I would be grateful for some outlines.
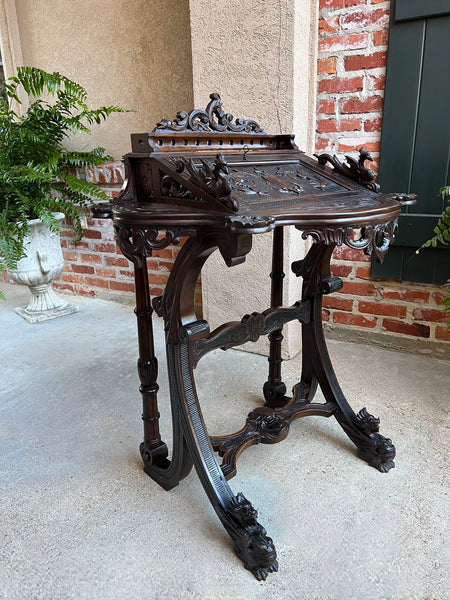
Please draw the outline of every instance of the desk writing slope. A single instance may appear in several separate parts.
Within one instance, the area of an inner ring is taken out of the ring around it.
[[[413,195],[379,194],[372,171],[364,166],[370,157],[362,147],[358,161],[348,156],[345,163],[325,153],[313,159],[297,149],[291,135],[267,135],[254,120],[235,119],[223,111],[220,96],[212,93],[206,110],[181,111],[174,120],[162,120],[150,134],[132,134],[132,152],[125,157],[127,181],[113,208],[117,240],[124,255],[134,264],[139,348],[138,368],[143,402],[144,440],[140,447],[146,473],[165,489],[171,489],[187,476],[194,466],[209,499],[232,540],[234,551],[258,580],[279,569],[273,542],[257,519],[257,512],[242,493],[234,494],[227,481],[236,474],[238,456],[245,448],[258,443],[276,443],[286,437],[293,420],[310,415],[334,416],[357,448],[359,456],[383,473],[394,467],[395,450],[391,441],[379,433],[379,421],[363,408],[356,414],[347,401],[337,381],[327,351],[321,323],[322,296],[340,289],[343,281],[330,275],[330,260],[334,247],[344,244],[382,259],[395,235],[402,203],[414,202]],[[218,348],[225,350],[259,338],[268,334],[270,347],[268,379],[262,387],[262,405],[250,412],[241,430],[225,436],[209,436],[202,416],[194,375],[204,355]],[[244,261],[252,246],[252,236],[274,231],[269,309],[246,315],[239,321],[226,323],[211,332],[207,321],[197,319],[194,310],[195,283],[208,256],[218,249],[229,267]],[[160,435],[157,396],[158,363],[153,346],[152,312],[165,319],[165,324],[173,429],[172,457]],[[291,264],[293,275],[303,277],[302,296],[293,306],[283,306],[283,226],[295,226],[314,241],[306,257]],[[302,369],[290,396],[282,379],[281,347],[283,326],[294,319],[302,324]],[[150,299],[146,256],[187,238],[177,257],[162,296]],[[313,402],[319,384],[326,402]]]

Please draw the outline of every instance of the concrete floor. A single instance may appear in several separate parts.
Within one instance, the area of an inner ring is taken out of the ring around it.
[[[207,500],[194,471],[171,492],[162,491],[142,470],[138,449],[141,438],[140,400],[137,388],[135,319],[131,308],[94,299],[76,298],[80,313],[31,326],[11,311],[13,307],[27,303],[28,290],[3,284],[7,299],[0,304],[1,357],[0,386],[0,519],[0,599],[5,600],[174,600],[178,599],[377,600],[445,600],[450,598],[449,578],[448,430],[449,362],[333,340],[329,346],[342,387],[356,410],[364,406],[381,418],[381,432],[392,438],[397,448],[396,468],[383,475],[357,458],[354,448],[334,419],[308,418],[293,423],[289,437],[279,445],[251,447],[240,457],[237,476],[230,482],[234,492],[243,491],[259,511],[260,520],[276,543],[281,569],[258,583],[233,554],[229,540]],[[248,412],[261,402],[260,388],[266,377],[266,358],[231,350],[204,357],[196,380],[210,434],[239,430]],[[170,441],[162,326],[157,319],[157,350],[161,359],[161,424],[165,440]],[[284,364],[286,382],[291,387],[299,375],[299,358]]]

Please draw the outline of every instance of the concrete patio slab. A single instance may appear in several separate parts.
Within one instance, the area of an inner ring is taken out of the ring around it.
[[[397,448],[396,468],[383,475],[357,458],[354,447],[334,419],[307,418],[294,422],[288,438],[279,445],[251,447],[239,459],[237,476],[229,482],[235,492],[242,491],[258,510],[260,520],[276,544],[281,569],[258,583],[232,552],[230,541],[211,508],[194,471],[171,492],[165,492],[143,473],[138,448],[142,436],[136,362],[137,354],[135,318],[129,306],[87,298],[75,298],[81,312],[57,320],[29,325],[13,312],[14,307],[27,303],[27,289],[5,284],[6,302],[0,303],[0,479],[0,599],[5,600],[220,600],[276,599],[285,600],[444,600],[449,598],[449,479],[448,464],[450,364],[446,361],[359,344],[332,341],[328,344],[342,386],[355,410],[364,406],[381,419],[381,433],[392,438]],[[232,350],[206,355],[198,369],[197,386],[211,435],[239,430],[250,410],[261,403],[261,389],[267,374],[266,358]],[[162,433],[170,446],[170,423],[162,325],[156,320],[156,347],[160,358]],[[300,357],[284,363],[285,380],[290,388],[299,377]]]

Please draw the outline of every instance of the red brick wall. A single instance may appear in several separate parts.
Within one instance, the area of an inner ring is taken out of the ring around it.
[[[327,329],[344,330],[347,338],[362,338],[357,332],[363,332],[365,339],[411,349],[411,342],[421,340],[435,346],[442,345],[441,349],[445,349],[445,342],[450,342],[450,332],[446,328],[447,319],[441,304],[444,297],[443,287],[424,284],[416,284],[370,278],[370,259],[361,252],[343,246],[336,249],[333,256],[332,273],[342,278],[345,284],[340,291],[324,298],[323,318],[327,323]]]
[[[318,105],[316,149],[339,154],[353,152],[363,145],[372,155],[374,159],[373,169],[378,165],[387,47],[389,12],[389,2],[376,0],[320,0],[318,71]]]
[[[341,155],[356,152],[362,145],[371,153],[374,161],[370,166],[375,172],[378,168],[388,36],[390,2],[385,0],[320,0],[316,152],[324,151]],[[344,287],[340,292],[324,299],[324,318],[329,329],[344,333],[349,337],[371,339],[407,348],[417,340],[422,340],[430,346],[450,349],[450,332],[446,330],[446,319],[441,303],[444,296],[442,286],[406,283],[400,281],[376,280],[370,278],[370,259],[361,252],[343,247],[336,249],[333,257],[332,272],[344,279]]]
[[[63,291],[132,303],[134,302],[133,266],[122,254],[115,241],[115,234],[111,219],[102,219],[92,218],[87,220],[87,228],[83,232],[83,239],[74,246],[72,240],[74,235],[70,227],[63,227],[61,234],[61,242],[66,263],[62,274],[54,283],[55,288]],[[165,249],[156,251],[148,261],[150,289],[152,296],[161,296],[179,247],[170,246]],[[97,184],[112,198],[118,195],[123,183],[124,172],[122,163],[116,162],[87,170],[87,179]],[[201,304],[201,294],[199,284],[196,299],[197,305]]]

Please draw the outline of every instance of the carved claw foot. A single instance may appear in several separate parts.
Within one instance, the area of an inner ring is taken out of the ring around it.
[[[278,571],[278,563],[276,560],[272,565],[266,568],[256,569],[249,569],[259,582],[260,581],[265,581],[266,578],[269,573],[276,572]],[[245,567],[245,562],[244,565]]]
[[[381,472],[387,472],[395,466],[394,460],[395,456],[395,448],[391,440],[378,433],[380,420],[367,412],[366,408],[362,408],[358,413],[352,426],[345,422],[341,422],[343,429],[358,448],[358,455],[371,466],[377,469]]]
[[[268,537],[266,531],[257,520],[257,512],[243,494],[239,493],[231,499],[224,521],[225,526],[233,541],[233,547],[236,554],[243,562],[245,568],[253,573],[258,581],[265,580],[268,574],[278,571],[277,555],[272,539]]]
[[[373,442],[373,446],[369,451],[363,448],[358,448],[358,455],[371,466],[384,473],[395,467],[394,459],[395,455],[395,448],[391,440],[379,434],[372,434]]]

